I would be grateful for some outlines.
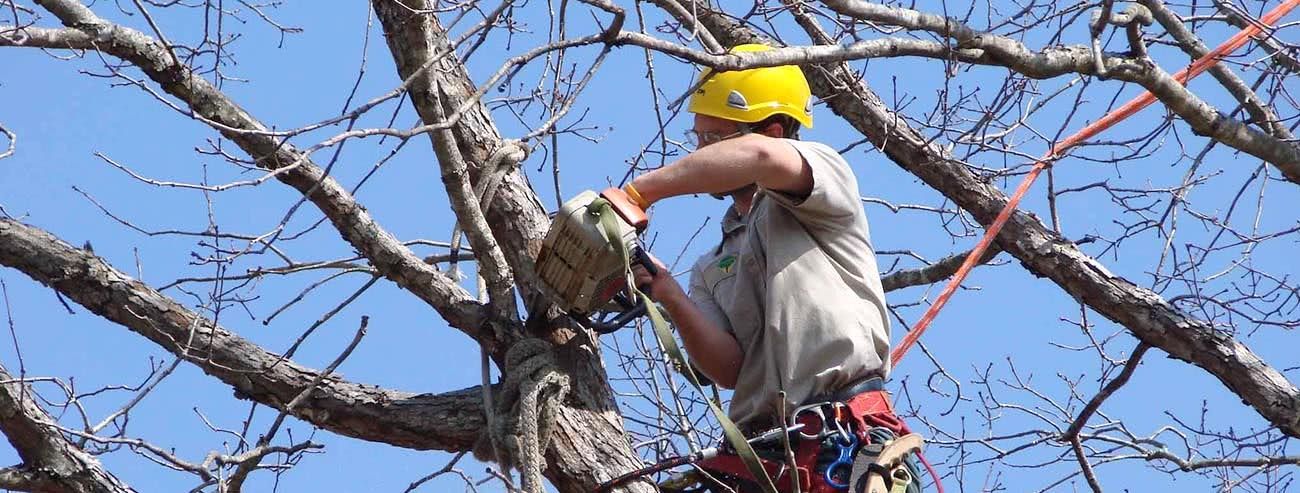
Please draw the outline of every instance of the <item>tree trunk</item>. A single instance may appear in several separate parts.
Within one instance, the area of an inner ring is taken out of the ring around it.
[[[533,307],[534,333],[556,344],[560,363],[571,378],[572,392],[559,413],[547,453],[547,477],[560,492],[587,493],[605,481],[642,464],[630,448],[598,350],[598,342],[565,326],[564,317],[555,317],[553,308],[540,304]],[[509,157],[502,155],[511,144],[503,141],[484,105],[474,102],[460,115],[453,114],[477,89],[449,42],[447,34],[434,15],[415,13],[432,9],[432,3],[422,0],[373,0],[372,4],[380,20],[400,78],[410,84],[407,93],[425,125],[439,122],[438,114],[457,119],[452,129],[457,145],[475,183],[486,178]],[[496,241],[501,245],[525,301],[536,293],[531,265],[550,222],[538,198],[521,173],[510,171],[503,176],[491,203],[484,210]],[[628,486],[626,491],[654,491],[648,484],[636,483]],[[508,339],[492,352],[500,365]],[[441,100],[443,107],[438,113],[433,106]],[[503,163],[514,168],[514,162]]]

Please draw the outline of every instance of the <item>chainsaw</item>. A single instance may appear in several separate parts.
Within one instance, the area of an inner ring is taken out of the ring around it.
[[[563,204],[554,217],[535,264],[543,292],[578,322],[602,334],[612,333],[646,313],[646,306],[628,292],[627,270],[629,265],[639,263],[655,276],[659,271],[638,243],[638,234],[648,226],[647,214],[634,204],[621,189],[609,188],[602,192],[584,191]]]

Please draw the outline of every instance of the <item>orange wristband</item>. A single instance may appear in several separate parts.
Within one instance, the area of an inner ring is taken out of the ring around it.
[[[651,205],[630,182],[623,187],[623,191],[629,196],[636,205],[646,211]]]

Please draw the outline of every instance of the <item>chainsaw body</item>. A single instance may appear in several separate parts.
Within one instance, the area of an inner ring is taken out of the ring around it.
[[[585,191],[563,204],[554,217],[535,264],[544,292],[561,308],[580,321],[602,333],[615,331],[645,311],[640,303],[631,299],[627,292],[626,264],[618,248],[611,243],[602,226],[599,211],[591,206],[602,196],[592,191]],[[632,261],[647,264],[637,243],[637,229],[620,214],[611,212],[619,229],[618,236],[632,257]]]

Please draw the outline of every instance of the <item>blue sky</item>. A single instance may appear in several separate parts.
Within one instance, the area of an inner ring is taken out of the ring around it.
[[[144,91],[80,72],[106,72],[96,55],[65,61],[36,50],[6,49],[0,81],[0,123],[19,135],[17,154],[0,162],[0,206],[77,246],[87,241],[111,264],[157,287],[181,277],[214,275],[211,266],[194,265],[191,253],[210,254],[191,237],[144,236],[111,220],[72,187],[146,230],[203,230],[210,210],[203,195],[191,190],[151,188],[96,158],[96,151],[144,175],[163,180],[219,183],[254,177],[194,149],[211,147],[212,130],[166,107]],[[1068,396],[1059,376],[1083,379],[1084,400],[1101,385],[1096,354],[1059,348],[1088,343],[1078,328],[1060,319],[1078,320],[1078,304],[1049,281],[1036,278],[1003,255],[1003,264],[979,269],[922,341],[971,399],[946,416],[950,401],[923,391],[936,367],[916,349],[894,372],[894,389],[905,384],[923,413],[949,430],[986,433],[977,401],[995,396],[1033,408],[1042,404],[1004,386],[1017,374],[1054,399]],[[224,90],[260,120],[282,130],[337,116],[362,64],[367,12],[364,3],[330,6],[290,1],[274,12],[278,20],[305,29],[279,43],[278,32],[254,20],[238,25],[237,63],[225,72],[252,82],[226,82]],[[442,392],[478,384],[478,348],[416,299],[383,280],[314,335],[294,359],[305,365],[324,368],[346,344],[363,314],[372,317],[369,334],[339,372],[353,381],[417,392]],[[2,270],[25,373],[73,380],[79,390],[144,381],[151,359],[170,362],[169,354],[132,333],[75,307],[70,315],[53,294],[16,271]],[[631,158],[652,141],[656,127],[641,49],[619,48],[607,61],[565,124],[583,114],[589,140],[565,136],[560,151],[565,196],[621,178]],[[1142,436],[1172,423],[1167,413],[1198,423],[1205,402],[1207,427],[1259,430],[1265,423],[1208,374],[1154,350],[1130,383],[1102,409]],[[132,413],[129,433],[197,461],[229,438],[204,426],[199,411],[219,427],[239,429],[250,405],[232,397],[230,389],[189,366],[182,366]],[[316,430],[314,438],[327,446],[278,479],[280,490],[396,491],[447,462],[449,455],[360,442]],[[414,138],[362,188],[357,197],[386,229],[402,239],[446,240],[453,223],[427,138]],[[264,327],[262,320],[323,273],[267,279],[238,292],[257,297],[244,308],[227,305],[217,317],[224,326],[275,351],[284,350],[306,327],[368,280],[360,274],[331,281]],[[1205,142],[1180,125],[1152,156],[1111,165],[1066,158],[1055,168],[1058,189],[1105,180],[1120,186],[1171,186],[1186,172],[1174,143],[1183,139],[1193,154]],[[659,257],[670,260],[685,251],[679,270],[714,243],[724,203],[701,197],[676,199],[655,207],[652,232]],[[867,204],[877,250],[911,250],[931,260],[971,248],[977,237],[951,239],[936,216]],[[299,196],[275,181],[213,195],[211,213],[226,232],[260,233],[276,225]],[[907,115],[922,119],[944,85],[942,63],[918,60],[880,60],[864,65],[867,80],[885,101],[908,101]],[[866,195],[898,203],[952,208],[943,198],[865,144],[846,154]],[[996,467],[968,466],[966,488],[977,489],[987,476],[1012,491],[1038,490],[1069,472],[1073,464],[1033,467],[1059,447]],[[1066,237],[1118,236],[1117,213],[1105,193],[1090,191],[1061,198],[1061,220]],[[1207,210],[1223,210],[1259,161],[1217,149],[1202,170],[1219,174],[1187,198]],[[102,457],[109,469],[143,492],[193,487],[193,476],[163,469],[126,450]],[[1148,232],[1100,258],[1113,272],[1146,287],[1159,253],[1154,235]],[[371,29],[357,102],[385,93],[398,83],[377,21]],[[469,63],[479,81],[496,69],[504,53],[518,53],[546,34],[546,20],[531,8],[519,13],[531,29],[509,44],[494,38]],[[372,138],[347,143],[333,172],[344,184],[353,185],[392,150],[394,142]],[[1287,183],[1270,182],[1260,208],[1260,231],[1294,227],[1297,191]],[[297,261],[347,257],[352,252],[327,225],[284,247]],[[1102,484],[1110,489],[1168,486],[1170,477],[1130,462],[1101,466]],[[1298,365],[1285,331],[1261,328],[1245,340],[1256,353],[1280,369]],[[1138,91],[1117,82],[1095,82],[1070,129],[1099,116],[1117,93],[1121,102]],[[817,107],[816,127],[803,135],[842,148],[861,138],[822,106]],[[948,84],[951,90],[991,95],[1005,76],[1005,69],[964,69]],[[689,85],[690,67],[657,55],[656,78],[665,99],[674,99]],[[1256,248],[1253,262],[1280,275],[1295,274],[1294,241]],[[200,39],[198,15],[182,11],[157,14],[163,29],[178,43]],[[522,167],[547,205],[554,203],[550,170],[539,150]],[[1120,332],[1107,351],[1122,360],[1136,342],[1121,329],[1090,312],[1098,338]],[[1155,127],[1166,113],[1158,104],[1106,135],[1131,136]],[[1075,98],[1068,92],[1030,122],[1053,133]],[[1000,410],[993,434],[1043,426],[1023,412]],[[84,402],[95,420],[131,399],[127,392],[111,392]],[[1233,105],[1207,76],[1191,86],[1225,112]],[[1185,217],[1179,242],[1196,243],[1216,232]],[[96,13],[140,30],[148,29],[139,16],[125,17],[109,4],[99,3]],[[938,286],[893,292],[889,302],[903,305],[938,293]],[[991,167],[1027,162],[1024,157],[984,153],[971,163]],[[526,131],[507,111],[496,110],[497,123],[508,138]],[[390,101],[361,120],[364,126],[384,126],[395,107]],[[1025,201],[1024,209],[1048,216],[1041,183]],[[1210,489],[1214,481],[1181,474],[1173,484],[1180,489]],[[306,207],[288,223],[293,232],[313,224],[321,215]],[[13,344],[2,344],[0,359],[13,374],[20,368]],[[1170,73],[1187,61],[1180,53],[1155,52]],[[449,478],[426,485],[422,491],[458,491],[462,482]],[[1026,134],[1020,151],[1037,156],[1047,144]],[[535,64],[511,82],[515,89],[537,83]],[[566,55],[582,71],[595,51],[587,48]],[[336,126],[307,135],[300,148],[343,130]],[[252,430],[265,429],[275,414],[259,407]],[[277,261],[266,255],[242,260],[232,271]],[[266,472],[254,477],[257,490],[269,490],[276,478]],[[409,126],[416,118],[408,105],[398,113],[397,127]],[[919,316],[925,302],[898,310],[909,322]],[[1216,254],[1214,264],[1225,268],[1241,249]],[[310,426],[290,420],[294,438],[314,433]],[[1037,86],[1047,93],[1070,80],[1063,77]],[[680,117],[667,127],[674,138],[687,126]],[[480,478],[481,466],[466,460],[464,471]],[[570,30],[591,29],[584,12]],[[167,293],[187,304],[196,298],[172,289]],[[1082,154],[1102,158],[1113,150],[1098,147]],[[973,382],[987,370],[992,374],[988,388]],[[1084,250],[1097,256],[1105,247],[1094,242]],[[616,336],[625,345],[636,335],[629,330]],[[917,262],[903,257],[897,267],[916,268]],[[17,462],[12,451],[2,451],[0,461]],[[707,219],[699,239],[686,242]],[[898,257],[881,255],[882,269]],[[1067,482],[1057,490],[1087,487]],[[997,184],[1012,189],[1019,178]],[[1166,298],[1186,291],[1172,286]]]

